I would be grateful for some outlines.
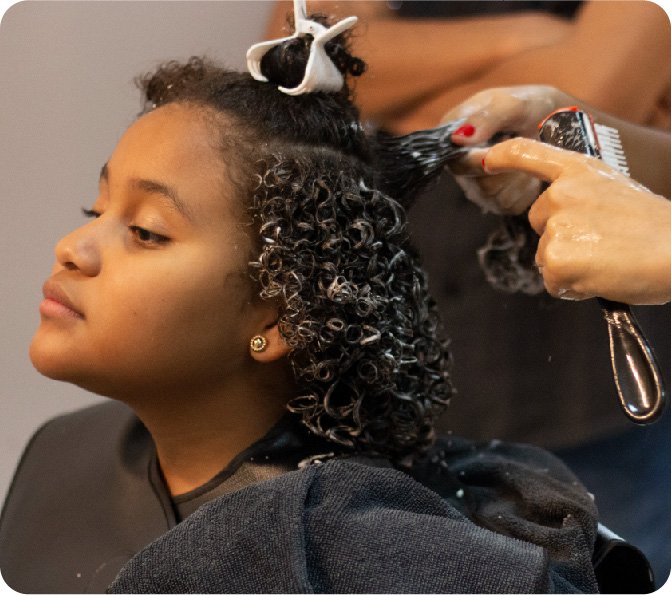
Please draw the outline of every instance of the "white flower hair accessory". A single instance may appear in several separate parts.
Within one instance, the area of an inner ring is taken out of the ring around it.
[[[294,13],[295,31],[293,35],[279,39],[257,43],[249,48],[246,55],[248,69],[254,79],[264,82],[269,80],[261,73],[261,61],[264,55],[272,48],[294,38],[309,35],[313,38],[303,79],[298,86],[290,88],[279,86],[279,90],[290,95],[298,95],[317,91],[332,92],[340,91],[344,83],[344,77],[327,54],[325,44],[344,31],[352,27],[358,20],[356,16],[347,17],[331,27],[326,27],[318,22],[307,19],[306,0],[294,0]]]

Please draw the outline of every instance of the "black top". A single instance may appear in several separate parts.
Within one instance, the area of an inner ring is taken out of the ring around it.
[[[511,1],[493,0],[458,0],[440,1],[413,0],[405,1],[387,2],[388,6],[404,18],[448,18],[505,14],[526,11],[536,11],[545,12],[568,18],[572,18],[582,2],[571,0],[515,0]]]

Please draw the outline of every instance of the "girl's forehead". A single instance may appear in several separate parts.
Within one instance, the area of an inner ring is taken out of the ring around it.
[[[173,189],[180,199],[196,212],[201,211],[202,215],[208,217],[225,209],[228,214],[235,195],[229,181],[227,160],[218,143],[219,133],[195,107],[178,104],[169,104],[144,115],[128,128],[117,145],[108,163],[109,183],[113,185],[126,185],[132,180],[147,180]]]
[[[133,153],[136,159],[143,154],[149,158],[142,161],[152,161],[157,166],[161,164],[168,168],[175,164],[194,167],[211,165],[215,163],[221,168],[221,156],[217,142],[218,134],[213,127],[209,126],[201,111],[194,107],[180,104],[168,104],[144,115],[129,127],[120,140],[115,152],[119,150]]]

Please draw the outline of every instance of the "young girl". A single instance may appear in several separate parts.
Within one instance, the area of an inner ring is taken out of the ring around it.
[[[101,172],[99,197],[85,213],[92,220],[58,242],[53,275],[45,282],[40,325],[31,346],[31,360],[41,373],[109,397],[114,401],[55,419],[39,430],[24,453],[4,508],[0,530],[0,566],[7,584],[23,592],[165,592],[423,591],[470,592],[595,591],[596,510],[588,494],[559,462],[537,449],[492,443],[477,446],[455,438],[434,442],[433,423],[450,398],[449,360],[423,274],[408,243],[403,207],[394,199],[399,173],[363,131],[347,89],[291,96],[277,89],[297,87],[303,77],[311,47],[308,36],[291,40],[267,53],[260,66],[269,83],[220,68],[203,59],[167,63],[140,80],[147,108],[123,136]],[[361,74],[364,64],[347,53],[341,35],[326,45],[331,59],[342,73]]]

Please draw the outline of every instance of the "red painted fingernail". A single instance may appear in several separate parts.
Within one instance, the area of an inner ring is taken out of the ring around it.
[[[470,124],[465,124],[458,128],[453,134],[461,136],[470,137],[474,135],[475,131],[475,127]]]
[[[483,171],[484,170],[486,170],[485,157],[483,157],[481,162],[482,164]]]

